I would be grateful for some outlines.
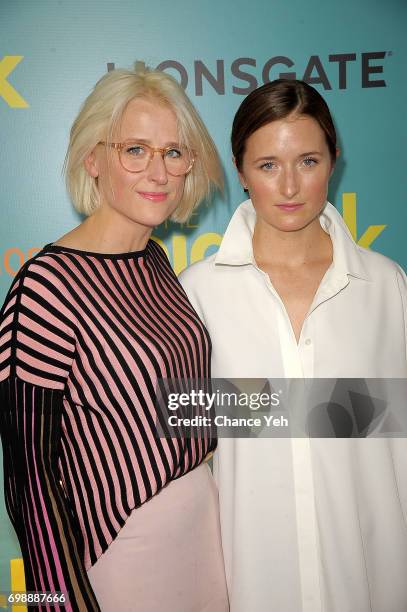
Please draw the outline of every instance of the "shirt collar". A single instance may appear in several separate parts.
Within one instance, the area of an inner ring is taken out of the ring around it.
[[[342,217],[332,204],[327,202],[320,216],[320,223],[323,229],[330,235],[333,245],[333,270],[339,274],[346,274],[366,280],[370,278],[362,258],[360,248],[354,241],[351,234]],[[253,253],[252,240],[256,218],[255,210],[250,199],[245,201],[237,208],[230,221],[219,249],[215,257],[215,264],[228,265],[238,265],[256,264]]]

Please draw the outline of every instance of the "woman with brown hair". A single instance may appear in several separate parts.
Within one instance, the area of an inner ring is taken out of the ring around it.
[[[187,270],[180,279],[212,337],[212,376],[232,378],[304,379],[317,378],[407,378],[407,275],[396,263],[355,243],[341,216],[327,200],[328,185],[338,154],[335,128],[326,102],[314,88],[299,80],[275,80],[250,93],[237,111],[232,128],[232,151],[240,182],[250,197],[235,210],[218,252]],[[398,439],[279,438],[269,439],[220,439],[215,459],[215,473],[219,488],[222,536],[231,608],[233,612],[260,610],[284,612],[400,612],[407,609],[405,570],[407,563],[407,486],[405,477],[406,441]]]

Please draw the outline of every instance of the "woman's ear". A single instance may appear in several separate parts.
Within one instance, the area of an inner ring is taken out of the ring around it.
[[[340,150],[337,146],[336,149],[335,161],[331,163],[331,169],[330,173],[329,178],[331,177],[334,171],[336,164],[336,162],[338,158],[340,155]]]
[[[99,173],[97,160],[94,148],[87,156],[84,160],[84,165],[87,172],[91,177],[96,178],[98,177]]]
[[[244,191],[248,192],[248,189],[243,173],[237,168],[236,161],[235,157],[232,157],[232,160],[235,167],[236,168],[239,180]]]

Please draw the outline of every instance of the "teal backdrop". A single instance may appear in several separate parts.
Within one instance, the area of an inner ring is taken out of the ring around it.
[[[331,183],[330,198],[344,217],[358,242],[383,253],[407,268],[406,129],[407,80],[405,76],[407,8],[406,0],[325,0],[251,0],[196,1],[192,0],[68,0],[0,0],[0,173],[1,197],[0,250],[0,294],[1,302],[19,266],[44,244],[54,240],[80,221],[67,197],[61,173],[70,127],[82,101],[102,74],[113,67],[131,67],[135,59],[163,69],[174,75],[185,87],[215,139],[223,161],[226,178],[226,195],[202,206],[186,226],[169,225],[156,230],[155,235],[163,240],[176,271],[216,249],[233,210],[245,198],[232,166],[229,140],[232,118],[244,95],[259,84],[287,73],[309,81],[323,94],[333,112],[340,139],[341,155]],[[0,494],[0,591],[21,584],[21,566],[9,562],[21,555]]]

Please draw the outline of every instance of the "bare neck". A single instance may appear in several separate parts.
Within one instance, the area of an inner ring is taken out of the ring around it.
[[[144,249],[152,231],[150,227],[143,226],[134,222],[111,209],[105,209],[101,207],[76,228],[66,234],[55,243],[62,246],[103,253],[118,253],[138,251]]]
[[[295,231],[280,231],[265,223],[260,220],[256,221],[253,237],[253,249],[255,260],[260,267],[270,265],[293,268],[323,260],[332,260],[333,249],[330,237],[322,228],[317,218],[305,228]]]

